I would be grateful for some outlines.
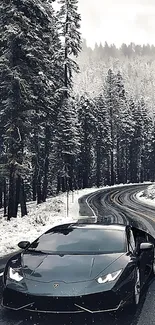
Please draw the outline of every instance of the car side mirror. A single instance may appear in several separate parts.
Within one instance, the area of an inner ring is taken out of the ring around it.
[[[28,241],[22,241],[18,243],[18,247],[22,249],[26,249],[30,244],[30,242]]]
[[[140,249],[141,251],[145,250],[149,250],[153,249],[154,245],[151,243],[145,242],[140,244]]]

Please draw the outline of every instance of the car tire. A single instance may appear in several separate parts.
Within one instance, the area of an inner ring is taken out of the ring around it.
[[[141,290],[140,277],[140,271],[138,267],[136,267],[135,272],[135,280],[134,289],[133,300],[133,304],[136,306],[138,306],[140,299]]]
[[[152,276],[155,276],[155,247],[154,249],[154,258],[152,266]]]
[[[154,260],[152,266],[152,275],[154,275],[155,277],[155,257],[154,255]]]

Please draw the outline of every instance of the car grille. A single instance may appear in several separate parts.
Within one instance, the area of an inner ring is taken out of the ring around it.
[[[3,305],[10,308],[14,309],[18,309],[28,305],[25,309],[28,309],[34,311],[57,312],[77,312],[81,310],[77,305],[89,310],[94,311],[104,310],[111,309],[115,309],[120,303],[120,297],[115,293],[111,291],[104,293],[93,294],[77,297],[54,297],[40,296],[30,295],[25,293],[17,292],[11,289],[5,289],[3,296]],[[33,303],[32,307],[28,304]]]

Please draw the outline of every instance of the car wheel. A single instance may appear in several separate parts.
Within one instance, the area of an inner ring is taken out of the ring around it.
[[[152,274],[155,275],[155,251],[154,253],[154,259],[152,267]]]
[[[152,267],[152,274],[155,275],[155,259],[154,259]]]
[[[140,282],[140,271],[138,267],[136,267],[135,274],[136,272],[135,279],[134,292],[133,301],[134,305],[138,305],[140,300],[141,287]]]

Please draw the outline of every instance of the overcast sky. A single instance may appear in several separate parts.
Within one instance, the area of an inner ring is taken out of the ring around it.
[[[124,42],[128,43],[133,42],[137,44],[141,44],[145,43],[155,44],[155,0],[79,0],[79,11],[81,14],[82,21],[81,24],[81,30],[83,37],[87,39],[87,44],[92,47],[96,41],[98,43],[101,42],[104,44],[105,40],[109,43],[115,43],[118,47]]]

